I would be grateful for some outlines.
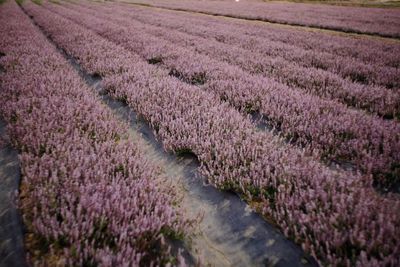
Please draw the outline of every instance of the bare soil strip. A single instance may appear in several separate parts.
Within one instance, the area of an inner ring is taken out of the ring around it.
[[[6,133],[6,124],[0,120],[0,266],[19,266],[23,267],[27,266],[25,259],[25,252],[23,242],[23,226],[17,206],[16,200],[21,176],[20,173],[18,154],[16,150],[12,148],[8,142],[4,142],[8,139]]]

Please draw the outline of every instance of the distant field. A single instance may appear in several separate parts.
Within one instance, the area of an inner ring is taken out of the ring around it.
[[[353,6],[374,7],[400,7],[400,1],[398,0],[287,0],[286,2],[304,3],[308,3],[315,4],[315,3],[322,4],[336,5],[343,6]],[[266,0],[262,0],[260,1],[267,2],[274,2],[273,0],[271,1]],[[286,1],[281,1],[284,2]]]
[[[267,2],[225,1],[167,0],[125,0],[121,2],[126,2],[178,10],[183,10],[208,14],[255,20],[259,20],[276,23],[305,26],[310,27],[357,33],[371,34],[389,37],[400,38],[400,9],[396,8],[378,8],[348,7],[328,5],[282,2]]]
[[[400,0],[281,0],[283,1],[277,0],[239,0],[239,2],[244,2],[251,3],[258,2],[275,3],[273,2],[279,3],[283,3],[287,2],[298,3],[321,4],[335,5],[344,6],[352,6],[375,7],[400,7]],[[235,2],[235,0],[208,0],[211,1],[216,1]]]

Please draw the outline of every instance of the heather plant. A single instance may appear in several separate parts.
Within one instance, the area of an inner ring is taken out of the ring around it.
[[[22,182],[19,202],[28,231],[26,241],[30,263],[37,266],[138,266],[184,264],[180,256],[172,254],[165,240],[186,234],[189,222],[183,218],[183,212],[173,204],[177,201],[174,191],[163,182],[157,167],[147,162],[140,149],[128,136],[126,125],[118,121],[82,81],[77,73],[13,1],[7,1],[0,10],[0,45],[3,56],[0,60],[5,72],[0,75],[0,114],[8,123],[8,132],[14,145],[20,152]]]
[[[97,11],[117,12],[126,17],[145,23],[192,35],[179,40],[198,46],[199,39],[193,37],[203,37],[210,43],[214,38],[217,42],[236,46],[255,53],[261,53],[267,56],[280,57],[304,67],[312,67],[336,73],[345,78],[349,78],[361,83],[381,85],[391,89],[399,89],[399,69],[394,66],[399,66],[400,60],[398,56],[400,46],[395,43],[389,44],[369,39],[359,39],[322,33],[290,30],[266,25],[259,26],[255,24],[244,23],[231,20],[227,24],[226,20],[180,13],[178,20],[175,12],[166,11],[162,12],[157,11],[157,17],[154,10],[132,6],[100,5],[95,7]],[[78,4],[94,10],[92,5],[82,2]],[[327,50],[318,48],[325,43],[330,44]],[[285,38],[289,33],[291,39]],[[194,23],[197,27],[191,27]]]
[[[314,5],[295,3],[269,3],[261,2],[257,3],[239,2],[233,3],[230,1],[188,1],[154,0],[150,1],[136,0],[132,2],[146,5],[176,10],[191,11],[212,15],[219,15],[249,20],[258,20],[275,23],[326,29],[354,33],[370,34],[396,38],[400,37],[400,19],[400,12],[396,8],[391,9],[356,7],[343,7],[327,5]]]
[[[399,262],[399,239],[397,233],[400,226],[400,216],[397,211],[400,204],[398,196],[390,194],[383,196],[375,192],[368,180],[357,174],[329,169],[314,159],[305,155],[303,151],[286,144],[270,133],[257,131],[250,120],[208,91],[201,90],[169,75],[167,70],[156,65],[150,64],[144,59],[105,39],[93,32],[44,8],[27,3],[24,8],[51,38],[59,46],[72,56],[77,58],[87,72],[101,74],[105,85],[110,94],[116,98],[123,99],[136,112],[150,124],[166,149],[174,151],[192,151],[198,158],[201,165],[200,170],[213,185],[226,190],[234,190],[258,207],[260,212],[279,226],[286,235],[300,244],[323,265],[396,266]]]
[[[268,62],[274,60],[282,70],[288,62],[298,64],[297,68],[301,73],[308,72],[303,68],[310,68],[309,72],[315,72],[314,68],[323,70],[320,75],[328,76],[326,70],[359,83],[381,85],[394,90],[399,90],[400,74],[398,69],[379,61],[391,54],[390,50],[400,46],[394,44],[384,49],[386,53],[380,53],[377,57],[376,62],[365,62],[351,58],[341,56],[336,53],[321,52],[314,50],[307,50],[301,47],[260,37],[258,31],[252,30],[252,26],[244,23],[234,25],[228,24],[223,20],[213,21],[209,18],[205,19],[198,16],[181,19],[186,15],[178,16],[164,12],[154,17],[154,11],[150,10],[137,8],[129,9],[125,7],[102,5],[95,6],[85,3],[78,3],[81,7],[77,8],[76,4],[65,4],[78,11],[85,7],[85,12],[97,15],[101,12],[112,15],[111,18],[121,23],[140,26],[142,30],[167,39],[176,44],[185,45],[193,48],[197,51],[211,56],[233,60],[241,62],[240,66],[247,68],[254,73],[268,71]],[[362,54],[369,54],[373,52],[377,44],[371,42],[371,46],[363,48],[355,48]],[[271,76],[296,75],[286,68],[276,74],[277,68],[272,72],[267,72]],[[350,86],[350,84],[340,85],[340,78],[331,74],[329,80],[337,86]],[[341,37],[343,49],[352,46],[352,39]],[[158,28],[140,25],[137,21],[157,26]],[[312,32],[303,38],[303,43],[308,41],[312,34]],[[388,60],[396,66],[396,55]],[[292,34],[301,35],[300,30]],[[327,34],[320,34],[320,37],[324,38]],[[196,27],[189,26],[196,23]],[[252,57],[247,51],[251,52]],[[258,67],[261,63],[262,68]]]
[[[394,41],[390,41],[384,42],[377,38],[356,38],[338,34],[327,34],[323,32],[312,30],[299,30],[299,28],[287,27],[277,27],[273,25],[262,23],[243,23],[243,21],[232,19],[221,19],[217,17],[207,16],[201,16],[187,12],[178,12],[166,10],[158,12],[158,16],[154,17],[154,10],[146,8],[141,8],[133,5],[119,4],[108,5],[104,3],[100,5],[95,5],[92,3],[79,2],[78,5],[93,8],[107,10],[117,10],[134,19],[140,20],[144,17],[153,16],[153,21],[146,21],[150,24],[158,24],[162,20],[162,26],[167,27],[170,23],[174,23],[175,29],[181,31],[187,31],[188,25],[195,24],[197,27],[190,27],[190,34],[206,37],[214,37],[217,41],[225,43],[248,41],[245,45],[246,48],[255,48],[259,51],[265,50],[272,53],[285,54],[292,57],[297,57],[292,53],[287,53],[294,48],[296,52],[302,54],[297,48],[301,48],[301,51],[324,53],[323,55],[330,55],[344,63],[346,58],[373,65],[385,66],[398,68],[400,61],[400,46]],[[268,46],[262,46],[264,42],[268,42]],[[324,56],[324,65],[328,59]],[[171,20],[166,21],[166,17],[171,17]],[[179,14],[179,20],[177,20],[177,14]]]
[[[213,46],[213,41],[188,40],[188,48],[176,46],[188,37],[173,31],[165,32],[124,19],[127,16],[119,15],[114,12],[105,20],[104,15],[99,16],[98,11],[86,10],[85,17],[75,14],[74,18],[94,26],[93,19],[97,21],[96,25],[100,30],[102,35],[118,42],[130,37],[133,41],[123,43],[135,52],[140,53],[149,60],[159,57],[163,58],[162,63],[171,69],[171,73],[186,82],[199,85],[203,84],[207,85],[206,81],[213,82],[219,82],[218,87],[226,87],[233,83],[243,83],[243,86],[249,86],[254,87],[254,84],[246,85],[250,83],[245,79],[256,80],[266,84],[271,83],[271,77],[296,89],[301,89],[308,93],[331,99],[336,99],[348,105],[374,112],[390,118],[399,116],[400,102],[399,93],[385,88],[355,83],[341,78],[334,74],[326,71],[313,68],[306,68],[289,63],[281,58],[273,58],[242,51],[242,49],[220,45]],[[220,61],[227,61],[257,75],[252,76],[236,67]],[[123,37],[115,34],[115,31],[129,36]],[[166,36],[168,40],[160,40],[159,36]],[[99,18],[93,18],[87,14],[93,14]],[[121,29],[120,24],[124,24],[127,28]],[[63,16],[70,13],[63,10]],[[260,72],[265,78],[258,76]],[[260,91],[260,87],[253,90]],[[110,19],[116,23],[110,23]],[[199,52],[206,55],[199,55]]]
[[[364,173],[373,175],[375,183],[382,188],[389,187],[398,181],[399,168],[396,164],[400,159],[400,125],[393,121],[385,121],[375,116],[369,115],[361,111],[353,110],[334,101],[324,100],[312,95],[306,94],[270,79],[254,76],[231,67],[230,65],[222,65],[214,61],[206,62],[200,57],[170,43],[161,41],[140,28],[130,21],[124,21],[129,27],[123,28],[123,19],[117,19],[113,16],[98,18],[85,15],[59,7],[50,8],[87,26],[103,36],[130,50],[143,56],[151,64],[165,65],[169,69],[169,74],[187,83],[197,85],[215,94],[241,111],[252,113],[258,112],[267,119],[269,124],[279,131],[283,137],[300,146],[306,148],[309,153],[317,152],[322,159],[345,163],[349,162],[353,164]],[[238,58],[241,52],[235,57],[237,50],[233,50],[232,58]],[[109,23],[114,19],[119,21],[118,25]],[[219,54],[225,57],[221,47]],[[177,38],[174,43],[178,43],[181,38]],[[255,58],[248,55],[242,58]],[[160,33],[157,35],[174,35]],[[203,47],[210,48],[205,43]]]

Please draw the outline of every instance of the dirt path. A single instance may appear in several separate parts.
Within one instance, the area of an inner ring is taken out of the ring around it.
[[[17,151],[11,147],[9,143],[0,142],[0,267],[6,267],[15,266],[22,267],[27,266],[25,260],[25,255],[23,241],[23,228],[21,219],[16,204],[17,192],[19,187],[20,177],[20,171]],[[5,130],[6,128],[6,124],[0,120],[0,139],[7,139]]]

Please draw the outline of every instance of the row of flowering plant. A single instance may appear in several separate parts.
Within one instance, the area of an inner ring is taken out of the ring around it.
[[[373,175],[376,184],[386,187],[397,183],[400,176],[400,124],[396,121],[388,121],[361,111],[349,108],[332,100],[325,100],[320,98],[289,87],[270,79],[253,76],[229,65],[215,60],[215,58],[224,58],[229,53],[230,57],[243,62],[247,59],[255,58],[250,55],[242,55],[239,50],[232,54],[232,49],[222,46],[212,53],[214,59],[193,52],[185,47],[177,47],[181,40],[188,39],[187,35],[181,36],[172,30],[164,31],[138,23],[115,11],[108,15],[96,9],[92,11],[81,8],[80,12],[64,8],[59,5],[45,6],[91,29],[100,35],[143,57],[151,63],[157,63],[161,65],[180,79],[190,83],[196,81],[205,80],[205,84],[200,86],[205,90],[216,95],[238,109],[245,112],[257,112],[266,118],[271,126],[278,130],[281,135],[292,142],[307,149],[311,153],[318,152],[321,158],[340,162],[351,163],[364,173]],[[205,45],[196,45],[194,41],[192,45],[197,47],[196,51],[206,48],[212,51],[212,47]],[[166,41],[158,36],[166,36],[176,41]]]
[[[134,0],[135,3],[170,9],[203,13],[210,15],[224,16],[249,20],[254,20],[298,26],[302,26],[354,33],[369,34],[387,37],[392,37],[396,38],[400,37],[400,11],[396,8],[384,8],[344,7],[329,5],[323,5],[304,3],[272,2],[274,3],[256,2],[238,1],[235,3],[226,0],[212,1],[199,1],[191,0],[187,1],[171,0]]]
[[[181,42],[189,42],[198,49],[205,49],[216,41],[223,44],[232,45],[243,50],[254,52],[256,56],[261,54],[265,57],[272,58],[280,62],[286,62],[295,63],[301,66],[326,70],[339,75],[344,78],[349,78],[360,83],[381,85],[393,89],[398,90],[400,86],[400,45],[395,42],[384,42],[378,39],[368,38],[358,38],[328,34],[315,31],[308,31],[272,26],[268,24],[246,23],[234,20],[228,20],[206,16],[200,16],[189,13],[156,10],[134,6],[108,4],[95,5],[84,2],[71,4],[65,2],[65,5],[73,8],[78,6],[85,7],[88,13],[95,10],[119,15],[119,20],[130,18],[145,23],[171,30],[189,34],[193,36],[177,40]],[[207,43],[196,37],[202,37],[208,41]],[[200,43],[205,46],[204,48],[197,45]],[[254,60],[253,56],[249,60]]]
[[[284,143],[271,133],[258,131],[250,120],[212,94],[168,75],[168,70],[149,64],[139,56],[104,38],[92,31],[43,7],[26,2],[23,7],[48,36],[60,47],[77,59],[85,70],[102,76],[104,84],[111,95],[124,101],[144,119],[150,124],[166,149],[178,152],[190,151],[197,156],[201,164],[200,170],[212,184],[222,189],[236,191],[253,203],[267,219],[276,223],[286,235],[300,244],[323,265],[347,265],[376,266],[395,265],[399,263],[400,238],[397,234],[400,227],[399,200],[395,195],[380,196],[362,176],[341,171],[329,169],[314,159],[306,156],[303,151]]]
[[[8,123],[8,130],[13,143],[20,152],[22,179],[20,198],[20,206],[27,229],[26,241],[30,262],[36,266],[148,266],[174,264],[185,264],[180,256],[172,253],[166,240],[186,236],[190,222],[183,218],[183,213],[176,205],[177,198],[172,188],[164,183],[158,168],[147,161],[138,145],[129,137],[127,126],[116,119],[112,113],[86,85],[73,68],[13,1],[8,1],[0,6],[0,48],[2,55],[0,62],[4,70],[0,77],[0,114]]]

